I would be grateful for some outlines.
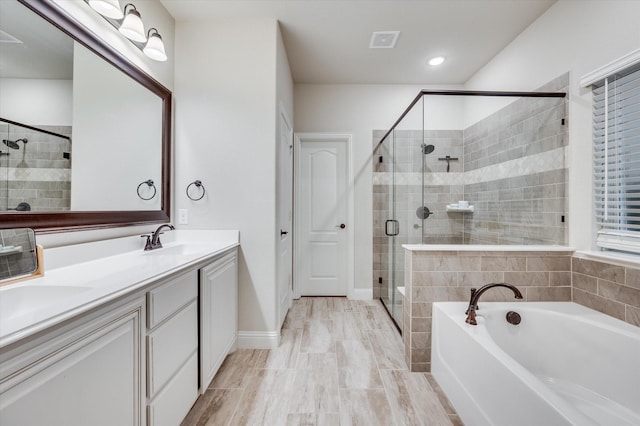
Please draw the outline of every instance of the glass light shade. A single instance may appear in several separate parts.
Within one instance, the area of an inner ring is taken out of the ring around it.
[[[146,41],[147,39],[145,35],[144,26],[139,13],[133,6],[132,8],[127,11],[119,30],[124,36],[134,41],[142,43]]]
[[[167,57],[162,39],[158,32],[156,31],[152,33],[152,28],[149,32],[148,40],[146,45],[142,51],[150,58],[157,61],[166,61]]]
[[[88,0],[88,4],[96,11],[102,15],[109,18],[116,19],[121,19],[125,16],[122,11],[118,0]]]

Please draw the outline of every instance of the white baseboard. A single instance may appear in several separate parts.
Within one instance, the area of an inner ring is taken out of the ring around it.
[[[352,287],[349,292],[348,298],[352,300],[372,300],[373,298],[373,291],[371,288],[367,289],[357,288],[359,289],[353,288]]]
[[[249,331],[238,331],[237,347],[241,349],[274,349],[278,347],[280,335],[277,331],[267,331],[263,332]]]

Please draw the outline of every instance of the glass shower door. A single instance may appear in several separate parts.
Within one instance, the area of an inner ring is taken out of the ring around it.
[[[4,142],[0,146],[0,211],[6,211],[8,208],[8,181],[10,149]],[[3,142],[9,140],[9,124],[7,123],[0,122],[0,138]]]

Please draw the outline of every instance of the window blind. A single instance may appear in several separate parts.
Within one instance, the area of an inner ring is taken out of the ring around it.
[[[598,227],[597,245],[606,249],[622,250],[640,253],[640,64],[609,77],[593,86],[593,118],[595,210]]]

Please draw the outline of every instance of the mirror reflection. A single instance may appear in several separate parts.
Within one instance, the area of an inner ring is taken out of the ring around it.
[[[162,99],[39,16],[15,0],[1,0],[0,8],[0,140],[0,212],[113,211],[161,210],[162,206]],[[155,187],[140,183],[154,181]]]
[[[33,273],[37,268],[36,242],[34,231],[28,228],[17,228],[11,229],[0,230],[0,280]]]

